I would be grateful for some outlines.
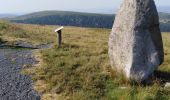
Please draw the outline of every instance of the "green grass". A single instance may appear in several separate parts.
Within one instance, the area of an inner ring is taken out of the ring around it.
[[[160,70],[163,71],[170,72],[170,34],[168,33],[163,33],[164,49],[165,55],[165,60],[163,64],[161,65]]]
[[[125,79],[123,75],[117,73],[113,70],[111,70],[108,55],[108,45],[107,41],[108,41],[109,34],[111,30],[105,29],[97,29],[73,27],[65,27],[63,31],[63,43],[62,48],[58,48],[55,42],[56,40],[56,35],[53,31],[56,26],[49,26],[27,25],[13,25],[20,29],[17,29],[14,33],[15,35],[11,32],[4,34],[4,32],[2,37],[9,36],[13,38],[19,39],[23,39],[27,41],[35,43],[36,42],[41,43],[48,42],[52,42],[54,46],[52,48],[40,51],[40,56],[41,60],[39,67],[34,67],[31,69],[27,69],[26,73],[31,74],[33,79],[35,82],[35,87],[39,92],[43,94],[42,100],[66,100],[64,99],[73,100],[170,100],[170,89],[166,89],[162,88],[159,79],[154,80],[154,84],[149,86],[135,85],[131,84]],[[164,46],[165,50],[165,62],[161,66],[159,70],[170,73],[170,33],[163,33]],[[24,37],[16,35],[20,31],[24,31],[29,37]]]
[[[50,27],[34,25],[28,25],[14,24],[3,21],[0,21],[0,39],[1,39],[0,41],[6,41],[11,44],[11,43],[15,43],[15,42],[20,40],[25,41],[32,44],[39,44],[54,43],[54,40],[56,36],[53,36],[56,34],[52,31],[56,28],[52,27],[52,28]]]
[[[63,34],[64,38],[63,45],[61,49],[56,46],[50,49],[41,51],[43,55],[43,60],[44,62],[42,66],[36,69],[34,79],[35,81],[39,80],[43,80],[47,84],[45,90],[44,94],[49,93],[53,93],[57,92],[53,89],[60,90],[57,94],[61,94],[65,97],[69,96],[69,99],[74,100],[121,100],[151,100],[160,99],[168,100],[170,97],[170,90],[164,90],[160,85],[159,81],[155,80],[155,84],[150,86],[130,85],[124,77],[123,75],[117,74],[113,71],[111,71],[109,62],[107,46],[108,37],[111,30],[101,29],[88,29],[82,28],[66,27]],[[163,71],[163,69],[169,69],[169,60],[167,59],[169,55],[168,46],[170,44],[169,37],[169,33],[163,33],[164,39],[165,50],[167,54],[165,58],[165,63],[159,68]],[[128,87],[122,90],[120,87]]]

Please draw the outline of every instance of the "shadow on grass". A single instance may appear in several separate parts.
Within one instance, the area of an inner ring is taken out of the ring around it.
[[[12,45],[7,45],[1,44],[0,47],[0,49],[37,49],[39,48],[29,47],[18,46]]]
[[[1,37],[0,40],[0,44],[3,44],[7,42],[8,41],[4,41]]]
[[[170,83],[170,72],[162,71],[157,71],[159,70],[155,71],[154,72],[154,73],[149,76],[149,78],[141,82],[137,82],[132,80],[130,81],[129,82],[131,86],[140,86],[138,85],[143,86],[145,86],[143,87],[148,86],[152,86],[155,82],[159,82],[161,86],[164,86],[167,82]]]
[[[163,84],[167,82],[170,82],[170,73],[169,72],[159,71],[155,71],[154,74],[155,78],[161,81],[161,84]]]
[[[37,48],[31,47],[27,47],[14,45],[10,45],[6,44],[7,42],[8,41],[4,41],[4,40],[0,38],[0,49],[39,49]]]

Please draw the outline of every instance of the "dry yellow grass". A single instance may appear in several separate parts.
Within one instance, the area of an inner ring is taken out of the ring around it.
[[[65,27],[63,31],[63,43],[62,48],[57,48],[56,41],[56,34],[52,31],[59,26],[48,26],[30,25],[14,24],[6,28],[13,27],[17,27],[13,32],[5,30],[1,31],[0,30],[1,38],[8,37],[12,38],[15,40],[22,39],[28,42],[37,44],[46,43],[52,43],[53,47],[49,49],[44,50],[40,50],[38,54],[39,56],[38,58],[41,62],[38,66],[33,68],[26,71],[27,73],[32,75],[35,82],[35,87],[39,92],[43,94],[42,99],[47,100],[66,100],[64,99],[73,100],[115,100],[113,99],[120,100],[156,100],[168,100],[170,97],[170,90],[162,88],[160,82],[156,80],[154,84],[149,86],[132,85],[128,83],[123,76],[119,74],[115,74],[115,72],[110,69],[110,65],[108,55],[108,40],[109,34],[111,30],[107,29],[84,28],[76,27]],[[163,33],[163,37],[165,52],[165,61],[163,65],[161,65],[160,70],[170,73],[170,33]],[[119,87],[127,87],[123,89]],[[19,33],[26,32],[23,34]]]

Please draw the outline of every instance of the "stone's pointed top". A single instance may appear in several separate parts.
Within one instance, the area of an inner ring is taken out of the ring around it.
[[[63,29],[64,27],[62,25],[61,27],[55,30],[55,32],[57,32]]]
[[[124,0],[123,4],[121,6],[117,15],[116,16],[113,27],[112,32],[109,38],[109,53],[111,64],[113,69],[118,70],[116,71],[121,72],[123,71],[126,76],[129,80],[139,81],[140,82],[146,80],[158,67],[163,61],[164,59],[164,54],[161,33],[159,27],[159,19],[157,10],[155,5],[154,0]]]

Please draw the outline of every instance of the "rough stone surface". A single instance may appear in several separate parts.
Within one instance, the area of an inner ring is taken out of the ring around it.
[[[24,65],[31,65],[36,63],[36,61],[32,56],[32,52],[33,51],[24,49],[22,50],[4,48],[0,48],[0,100],[40,100],[41,98],[39,94],[34,90],[32,85],[33,83],[30,76],[25,75],[21,74],[21,71],[24,67]]]
[[[124,0],[124,1],[121,6],[115,20],[110,37],[109,38],[109,54],[111,62],[112,68],[115,69],[120,72],[123,72],[128,79],[138,81],[142,81],[147,79],[158,67],[163,62],[164,58],[162,39],[161,33],[159,27],[159,20],[158,13],[155,4],[156,3],[152,0]]]

